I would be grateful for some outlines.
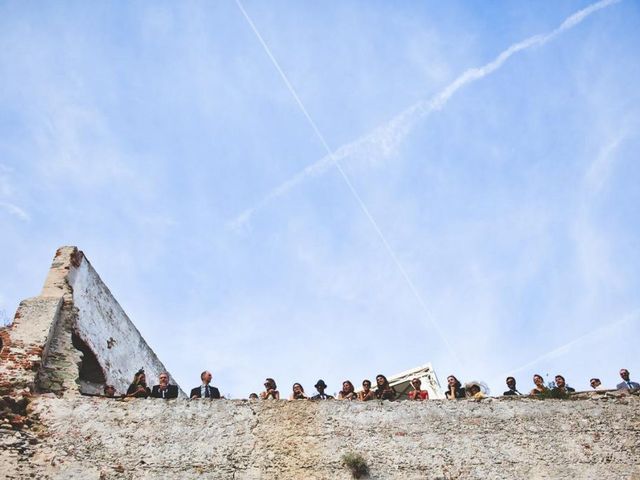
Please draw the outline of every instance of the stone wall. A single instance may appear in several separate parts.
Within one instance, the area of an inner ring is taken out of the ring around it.
[[[342,455],[350,451],[363,455],[370,469],[371,479],[621,479],[640,479],[640,397],[593,393],[588,398],[563,400],[501,399],[411,402],[269,401],[141,400],[122,401],[92,397],[65,399],[39,397],[34,403],[34,412],[43,424],[34,445],[26,437],[10,437],[14,443],[0,458],[0,471],[9,472],[6,478],[101,479],[209,478],[214,479],[347,479],[352,477],[342,463]]]
[[[77,479],[202,478],[219,479],[350,479],[341,457],[348,452],[361,455],[369,466],[370,478],[430,479],[579,478],[640,479],[640,397],[636,394],[603,392],[577,395],[565,400],[507,398],[472,401],[381,402],[239,401],[111,399],[79,394],[99,390],[103,383],[113,383],[119,392],[124,392],[134,371],[144,366],[151,381],[165,369],[82,253],[75,247],[61,247],[57,252],[41,295],[21,302],[12,325],[0,331],[0,478]]]
[[[101,392],[104,383],[113,384],[119,392],[124,392],[136,371],[143,366],[151,383],[165,368],[105,285],[82,252],[75,247],[61,247],[57,251],[40,296],[22,301],[11,326],[0,331],[2,346],[0,353],[0,394],[13,396],[36,392],[52,392],[58,395]],[[82,379],[81,371],[88,377]]]

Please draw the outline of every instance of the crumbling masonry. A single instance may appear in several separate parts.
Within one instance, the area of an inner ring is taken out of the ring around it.
[[[144,365],[151,379],[165,369],[82,253],[75,247],[62,247],[57,252],[41,295],[21,302],[11,326],[0,330],[0,479],[202,479],[347,479],[352,477],[342,460],[344,453],[359,453],[367,464],[372,479],[640,479],[640,396],[621,392],[592,392],[573,396],[570,400],[514,398],[451,401],[401,402],[218,401],[133,399],[126,401],[84,395],[98,393],[106,382],[123,392],[133,372]]]

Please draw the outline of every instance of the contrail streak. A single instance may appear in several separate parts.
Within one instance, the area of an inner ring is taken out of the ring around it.
[[[436,111],[442,109],[453,95],[464,86],[479,80],[499,69],[508,59],[518,52],[545,44],[564,32],[576,26],[593,13],[619,2],[621,0],[601,0],[573,14],[566,19],[554,30],[548,33],[535,35],[513,45],[502,52],[493,60],[481,67],[468,69],[431,99],[419,102],[407,108],[385,124],[349,143],[326,155],[274,189],[260,201],[228,223],[229,228],[237,229],[247,224],[254,214],[266,206],[273,200],[281,196],[306,179],[320,175],[334,165],[339,168],[339,161],[349,157],[360,156],[385,158],[389,156],[412,130],[416,122]],[[239,2],[235,0],[281,75],[291,92],[293,89]],[[303,112],[318,134],[317,128],[303,107]],[[294,92],[294,97],[299,106],[303,104]]]
[[[322,143],[332,164],[336,167],[356,201],[374,229],[388,253],[394,262],[415,298],[423,310],[427,319],[443,342],[453,359],[460,365],[462,364],[456,350],[452,346],[440,326],[430,314],[426,304],[413,282],[392,248],[358,192],[337,160],[323,135],[310,115],[291,84],[251,19],[243,7],[240,0],[235,1],[256,36],[285,83],[315,133]]]
[[[626,323],[640,319],[640,311],[636,311],[615,322],[600,327],[580,336],[561,346],[556,348],[525,364],[519,367],[501,375],[503,377],[514,374],[527,369],[541,362],[561,356],[569,352],[574,346],[587,341],[600,339],[600,338],[616,328]]]

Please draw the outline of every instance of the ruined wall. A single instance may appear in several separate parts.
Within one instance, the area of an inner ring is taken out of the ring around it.
[[[510,478],[557,479],[640,479],[640,398],[637,394],[601,392],[582,394],[563,400],[507,398],[472,401],[381,402],[235,401],[127,399],[127,401],[78,395],[80,390],[91,391],[107,381],[123,392],[135,371],[143,365],[152,381],[164,368],[82,253],[74,247],[63,247],[57,252],[41,295],[21,302],[11,327],[0,330],[0,478],[15,479],[203,479],[350,479],[341,457],[349,451],[364,456],[373,479],[499,479]]]
[[[77,310],[76,332],[95,354],[104,368],[107,383],[114,385],[117,391],[124,392],[131,381],[133,373],[144,366],[149,383],[157,382],[160,373],[167,370],[149,346],[88,261],[84,259],[76,271],[72,281],[74,305]],[[176,383],[172,378],[170,383]]]
[[[188,479],[346,479],[351,477],[340,459],[345,452],[357,452],[366,459],[373,479],[640,479],[640,397],[591,394],[591,398],[575,400],[545,400],[510,398],[475,401],[379,402],[242,401],[134,400],[127,402],[92,397],[66,399],[38,398],[33,409],[43,424],[35,444],[29,444],[30,437],[10,437],[12,455],[0,453],[0,471],[9,472],[7,478],[83,479],[148,479],[165,478]]]
[[[0,394],[19,395],[23,392],[53,392],[59,395],[78,393],[80,389],[87,394],[101,392],[104,383],[113,384],[120,393],[126,391],[134,373],[141,367],[145,368],[149,383],[154,382],[160,373],[166,369],[145,341],[81,251],[74,247],[62,247],[57,251],[40,296],[21,302],[12,325],[0,333],[3,343],[0,359]]]

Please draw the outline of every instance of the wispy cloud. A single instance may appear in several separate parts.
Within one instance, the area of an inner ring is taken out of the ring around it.
[[[616,159],[616,153],[620,145],[625,139],[628,133],[625,131],[620,131],[602,148],[594,160],[592,161],[584,175],[584,183],[590,193],[597,193],[605,187]]]
[[[0,201],[0,207],[10,214],[19,218],[24,221],[30,221],[30,216],[25,210],[14,204],[9,202],[4,201]]]
[[[637,322],[640,318],[640,311],[636,311],[627,315],[615,322],[604,325],[578,337],[552,350],[547,352],[533,360],[519,367],[504,373],[501,377],[514,374],[528,369],[545,361],[557,358],[567,354],[575,347],[593,341],[600,340],[623,325],[628,323]]]
[[[386,158],[394,152],[412,130],[417,121],[443,108],[454,94],[465,86],[479,80],[496,71],[510,58],[517,53],[530,48],[542,46],[564,32],[578,25],[590,15],[602,9],[619,2],[621,0],[601,0],[569,16],[559,27],[549,33],[535,35],[513,45],[500,53],[495,59],[481,67],[468,69],[431,99],[419,102],[409,107],[386,123],[348,144],[341,146],[334,152],[323,157],[274,189],[255,205],[247,209],[227,224],[230,229],[239,229],[246,225],[255,213],[305,180],[320,175],[338,162],[347,158],[362,157],[375,161]]]

